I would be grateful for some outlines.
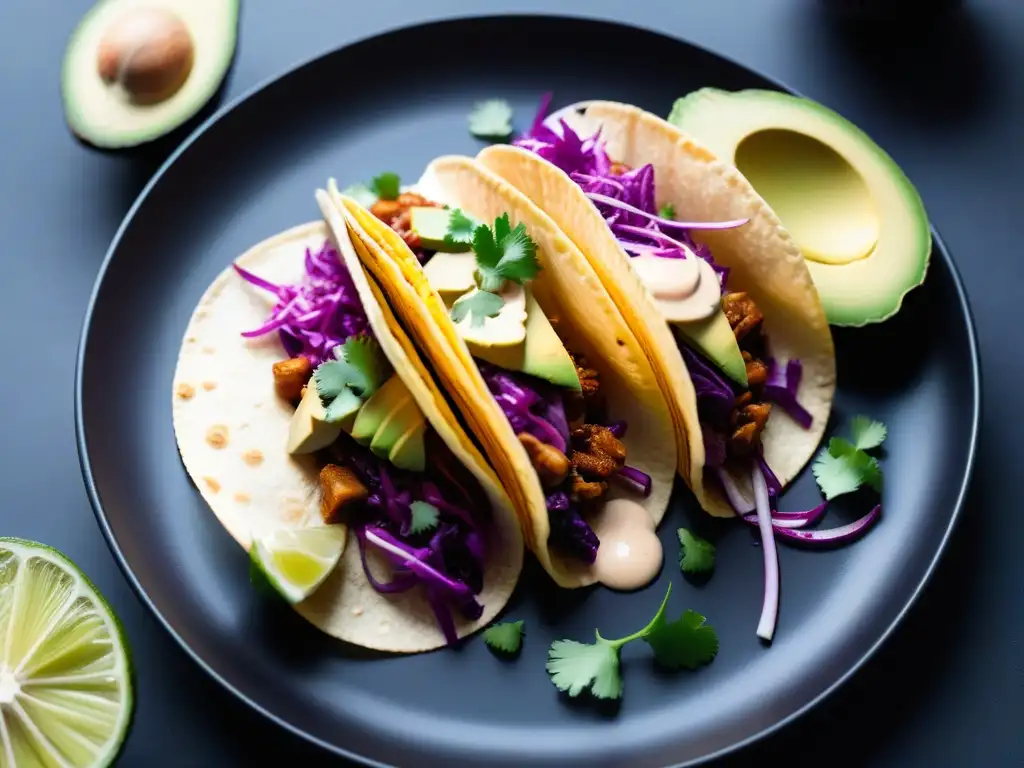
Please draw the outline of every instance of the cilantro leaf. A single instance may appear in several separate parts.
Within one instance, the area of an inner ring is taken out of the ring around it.
[[[855,491],[859,488],[863,480],[861,471],[857,468],[851,458],[852,454],[845,454],[836,456],[825,449],[812,464],[812,472],[823,494],[827,500],[831,500],[838,496]]]
[[[508,102],[502,99],[491,99],[475,104],[468,117],[469,131],[473,136],[483,139],[495,139],[504,140],[509,138],[514,130],[511,121],[514,112]]]
[[[473,231],[473,249],[476,255],[478,280],[481,290],[494,292],[499,291],[505,279],[509,279],[521,285],[526,281],[535,277],[539,269],[536,254],[536,244],[527,233],[525,223],[519,223],[515,228],[511,227],[509,217],[507,213],[495,219],[493,228],[481,225]]]
[[[447,231],[444,238],[445,243],[452,245],[472,245],[475,230],[481,224],[460,209],[457,208],[451,211]]]
[[[346,388],[337,396],[332,399],[330,405],[327,406],[325,412],[325,420],[329,423],[337,423],[352,415],[361,407],[363,400],[351,390]]]
[[[661,218],[675,220],[676,214],[674,206],[672,203],[665,203],[659,210],[657,215]]]
[[[324,362],[315,369],[313,375],[313,380],[323,405],[326,407],[347,388],[350,378],[349,367],[344,361],[337,360]]]
[[[715,560],[715,546],[709,542],[693,534],[687,528],[679,528],[677,532],[680,543],[680,555],[679,560],[681,570],[686,573],[700,573],[708,571],[714,568]]]
[[[400,195],[400,179],[399,175],[393,172],[384,172],[374,177],[370,186],[370,188],[379,199],[388,200],[394,200]]]
[[[342,194],[354,199],[361,205],[368,208],[378,201],[378,195],[369,187],[365,184],[360,182],[351,185],[342,191]]]
[[[619,671],[619,657],[618,648],[595,632],[596,640],[592,645],[570,640],[558,640],[553,642],[549,649],[546,668],[555,687],[573,697],[589,689],[593,696],[602,699],[616,699],[621,696],[623,687]]]
[[[411,515],[410,534],[417,534],[436,528],[438,521],[439,511],[437,507],[427,502],[417,500],[410,503]]]
[[[341,357],[350,366],[352,379],[348,385],[361,397],[367,398],[379,389],[390,377],[393,369],[378,342],[372,335],[350,336],[341,347]],[[340,355],[336,348],[335,355]]]
[[[504,305],[504,300],[498,295],[482,290],[470,293],[458,299],[453,305],[450,312],[452,318],[455,323],[461,323],[468,315],[470,318],[470,326],[475,328],[482,327],[486,318],[496,317]]]
[[[686,668],[691,670],[711,662],[716,656],[719,649],[719,640],[713,628],[705,623],[705,617],[691,610],[687,610],[675,621],[667,622],[661,613],[643,639],[653,650],[658,663],[672,669]]]
[[[887,435],[887,429],[882,422],[872,420],[865,416],[859,415],[852,419],[850,426],[856,448],[862,451],[878,447],[883,443]]]
[[[833,456],[837,458],[845,456],[851,455],[857,452],[857,447],[844,438],[834,437],[830,439],[828,446],[828,452]]]
[[[513,622],[499,622],[486,629],[483,633],[483,640],[491,649],[509,654],[514,654],[518,652],[521,646],[524,632],[523,627],[524,622],[520,620]]]

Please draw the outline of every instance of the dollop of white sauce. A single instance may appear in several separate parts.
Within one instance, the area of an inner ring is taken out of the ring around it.
[[[610,499],[590,523],[600,542],[596,559],[592,567],[598,581],[613,590],[632,590],[641,588],[652,581],[659,573],[663,562],[663,552],[661,543],[656,534],[654,521],[650,514],[640,504],[628,499]]]
[[[695,322],[704,320],[720,310],[721,287],[717,276],[710,264],[688,249],[685,259],[661,257],[647,254],[632,257],[631,263],[636,273],[652,295],[662,313],[669,322]]]

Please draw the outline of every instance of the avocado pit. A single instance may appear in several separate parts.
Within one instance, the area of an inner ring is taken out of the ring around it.
[[[97,52],[97,72],[107,85],[120,85],[131,100],[141,104],[154,104],[164,101],[176,93],[186,82],[193,68],[195,47],[189,28],[178,15],[165,8],[133,8],[113,22],[100,39]]]

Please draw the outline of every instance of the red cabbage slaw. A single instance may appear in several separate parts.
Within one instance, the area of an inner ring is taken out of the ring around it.
[[[332,350],[353,335],[370,333],[369,324],[351,277],[330,241],[326,241],[316,253],[307,247],[305,254],[305,275],[302,283],[291,285],[276,285],[235,264],[234,269],[245,280],[276,295],[278,300],[266,322],[258,328],[243,333],[243,337],[252,338],[277,330],[282,344],[289,356],[305,355],[314,366],[333,358]]]
[[[490,513],[487,499],[472,490],[470,477],[461,478],[443,443],[430,448],[432,467],[425,473],[411,473],[393,467],[343,434],[333,446],[370,492],[364,510],[349,523],[359,543],[364,572],[373,589],[383,594],[402,592],[421,584],[449,645],[458,639],[451,612],[454,608],[471,621],[480,617],[484,608],[475,597],[482,589],[486,551],[478,513]],[[293,285],[276,285],[234,264],[235,269],[243,279],[279,297],[265,325],[241,335],[250,339],[277,331],[288,355],[305,355],[315,366],[334,358],[333,349],[354,335],[372,332],[348,270],[328,240],[316,254],[306,249],[304,282]],[[416,534],[411,532],[413,499],[424,501],[438,508],[438,525],[430,531]],[[371,573],[366,556],[367,544],[379,550],[393,567],[392,581],[382,583]]]
[[[478,367],[489,389],[516,433],[526,432],[567,455],[571,452],[570,433],[564,409],[563,392],[552,384],[523,373],[507,371],[483,360],[477,360]],[[569,481],[568,477],[562,485],[545,496],[550,525],[549,541],[552,545],[589,564],[595,561],[600,541],[566,491]],[[651,492],[652,481],[649,475],[633,467],[625,466],[613,477],[645,497]],[[617,421],[607,426],[618,439],[625,434],[627,427],[626,421]]]

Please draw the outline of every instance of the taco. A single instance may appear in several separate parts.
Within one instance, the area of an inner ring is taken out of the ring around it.
[[[184,335],[174,379],[173,423],[183,463],[207,504],[234,539],[246,549],[276,532],[326,525],[347,533],[340,561],[315,591],[294,605],[297,611],[326,634],[366,648],[405,653],[424,651],[452,643],[488,623],[505,605],[517,581],[523,558],[522,536],[507,493],[452,410],[376,284],[360,265],[344,222],[322,192],[318,194],[327,220],[300,225],[252,247],[216,278],[195,309]]]
[[[668,409],[645,353],[584,257],[544,213],[513,188],[467,157],[447,156],[432,162],[414,189],[366,206],[332,186],[332,193],[358,237],[358,253],[423,348],[514,502],[528,546],[558,586],[572,588],[600,582],[617,590],[641,587],[659,573],[663,554],[654,532],[666,510],[678,459]]]
[[[583,253],[652,362],[659,386],[670,406],[679,446],[679,470],[705,511],[720,517],[753,511],[751,471],[758,466],[772,498],[802,469],[821,441],[834,397],[836,377],[834,346],[823,308],[799,249],[770,208],[736,169],[723,163],[668,122],[630,105],[592,100],[573,105],[545,118],[546,102],[528,134],[511,145],[491,146],[478,153],[478,162],[519,189],[549,215]]]

